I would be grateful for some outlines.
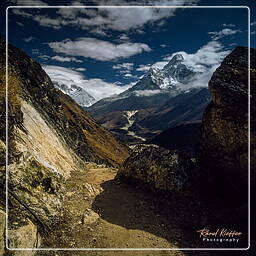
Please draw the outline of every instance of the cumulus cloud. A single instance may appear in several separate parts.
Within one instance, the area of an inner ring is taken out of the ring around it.
[[[65,26],[74,26],[83,29],[90,30],[90,32],[100,35],[106,35],[106,31],[113,30],[122,32],[127,31],[132,31],[136,33],[143,33],[143,27],[147,24],[158,24],[159,26],[164,24],[163,20],[172,16],[174,16],[177,8],[173,7],[174,8],[103,8],[97,9],[75,8],[64,8],[57,10],[57,16],[53,18],[46,15],[26,15],[25,12],[18,14],[26,17],[30,17],[42,26],[51,27],[55,29],[59,29]],[[122,6],[137,5],[142,5],[175,6],[194,5],[200,0],[144,0],[142,4],[135,1],[122,0],[114,1],[96,0],[98,1],[93,1],[95,5],[118,5]],[[24,6],[28,3],[34,2],[33,5],[48,5],[41,0],[12,0],[18,2],[22,1]],[[79,6],[83,6],[88,4],[87,1],[75,0],[70,3],[70,5]]]
[[[212,40],[218,40],[224,37],[236,34],[241,32],[241,30],[236,30],[228,28],[224,28],[226,29],[222,29],[221,31],[208,32],[208,34],[212,35]]]
[[[50,58],[53,60],[55,60],[61,62],[74,62],[81,63],[82,61],[74,57],[69,57],[57,56],[57,55]]]
[[[55,52],[60,53],[71,56],[80,56],[98,60],[103,61],[107,61],[116,60],[121,58],[125,58],[141,53],[145,51],[148,52],[152,50],[147,44],[141,43],[128,43],[114,44],[108,41],[99,40],[95,38],[84,37],[82,38],[78,38],[72,42],[69,38],[60,42],[52,42],[48,43],[49,47]]]
[[[134,64],[133,63],[129,63],[127,62],[125,63],[121,63],[113,65],[112,68],[118,71],[118,73],[122,74],[123,76],[123,78],[128,79],[138,79],[138,76],[134,74],[132,74],[132,72],[134,68]]]
[[[61,20],[60,18],[51,18],[45,15],[34,15],[33,18],[33,20],[38,22],[41,26],[49,27],[57,30],[61,28],[62,26],[66,24],[65,20]]]
[[[156,63],[152,65],[152,67],[161,69],[162,68],[172,59],[174,55],[179,54],[183,56],[184,60],[184,64],[185,64],[196,72],[205,72],[205,71],[210,69],[215,66],[218,66],[226,55],[230,52],[229,50],[225,50],[223,45],[220,42],[216,41],[211,41],[204,45],[194,53],[187,53],[183,51],[176,52],[169,56],[166,56],[163,60],[163,61],[156,62]]]
[[[140,65],[135,71],[149,71],[150,67],[154,68],[161,69],[177,54],[181,54],[184,59],[184,64],[188,66],[188,68],[198,73],[194,79],[194,80],[189,83],[185,85],[181,84],[182,88],[199,87],[206,87],[213,73],[220,64],[223,59],[231,52],[225,49],[221,43],[217,41],[211,41],[204,45],[194,53],[188,53],[184,51],[180,51],[164,57],[163,60],[157,62],[152,65]]]
[[[72,84],[74,84],[82,88],[96,99],[96,101],[122,92],[129,88],[129,86],[120,86],[114,83],[109,83],[104,81],[104,80],[97,78],[90,79],[86,79],[82,73],[68,68],[58,66],[48,65],[44,65],[43,68],[50,77],[54,83],[55,82],[56,82],[60,84],[64,84],[68,86]]]

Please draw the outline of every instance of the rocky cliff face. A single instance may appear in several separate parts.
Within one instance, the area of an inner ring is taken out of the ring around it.
[[[206,175],[206,180],[212,184],[218,184],[218,188],[222,190],[222,192],[232,194],[235,190],[245,201],[247,197],[248,175],[248,48],[242,47],[237,47],[231,54],[226,57],[221,65],[214,73],[209,83],[209,88],[212,95],[212,100],[205,112],[203,117],[198,157],[201,167]],[[256,116],[256,105],[255,98],[251,98],[251,185],[255,180],[256,160],[255,156],[256,152],[256,128],[255,124]],[[251,94],[255,96],[256,82],[256,50],[251,48]]]
[[[140,181],[147,184],[154,189],[171,192],[177,192],[188,189],[192,184],[192,177],[195,177],[196,168],[195,164],[189,157],[184,154],[173,151],[168,150],[155,145],[137,145],[133,150],[129,158],[125,162],[119,172],[117,177]]]
[[[39,246],[38,229],[47,231],[62,214],[62,204],[65,191],[65,182],[75,170],[83,170],[85,162],[93,162],[116,166],[120,165],[128,155],[127,147],[118,142],[113,136],[99,125],[78,105],[69,97],[54,87],[51,81],[39,64],[17,48],[9,45],[8,108],[8,161],[9,215],[8,227],[9,233],[9,247],[20,247]],[[0,108],[1,112],[0,117],[0,184],[3,191],[5,182],[5,154],[6,150],[5,115],[5,56],[0,54]],[[1,54],[5,52],[5,42],[0,40],[0,46]],[[2,192],[0,204],[1,208],[5,199]],[[31,231],[31,237],[24,235]]]

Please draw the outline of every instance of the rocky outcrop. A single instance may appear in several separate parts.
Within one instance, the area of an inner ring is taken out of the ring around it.
[[[34,224],[28,219],[26,219],[22,225],[17,226],[12,229],[9,230],[8,235],[9,248],[36,248],[40,247],[41,242],[41,238],[38,232],[38,227]],[[34,255],[36,251],[35,250],[31,250],[27,251],[23,250],[25,251],[15,251],[11,254],[14,256],[30,256]],[[16,225],[18,224],[17,222]]]
[[[223,194],[228,193],[229,195],[235,192],[246,201],[247,199],[248,173],[248,48],[244,47],[237,47],[232,53],[225,58],[221,65],[214,73],[209,83],[209,89],[212,95],[212,101],[208,106],[204,114],[202,124],[199,150],[198,153],[198,159],[205,176],[206,183],[215,186],[218,184],[218,189]],[[251,157],[250,161],[251,169],[251,184],[254,184],[255,179],[256,161],[256,103],[255,98],[251,98]],[[256,49],[251,49],[251,94],[255,96],[256,86]]]
[[[77,104],[69,97],[54,87],[50,79],[40,65],[23,52],[9,44],[8,103],[8,185],[9,213],[8,230],[10,235],[8,239],[10,247],[31,247],[40,246],[38,232],[47,233],[62,218],[64,197],[66,192],[65,185],[67,179],[75,172],[85,170],[84,165],[86,161],[115,166],[120,165],[128,155],[128,149],[116,140],[112,135],[99,125]],[[5,169],[6,142],[5,119],[5,56],[1,54],[0,59],[0,189],[4,191],[6,174]],[[5,193],[0,193],[0,206],[5,205]],[[1,53],[5,53],[5,42],[0,39],[0,47]]]
[[[125,162],[119,172],[117,177],[140,181],[149,185],[151,188],[171,192],[175,192],[185,190],[189,188],[192,184],[192,179],[196,177],[196,170],[195,164],[189,157],[184,154],[173,151],[168,150],[155,145],[139,145],[134,148],[129,157]]]
[[[16,123],[19,122],[22,124],[22,106],[24,101],[35,109],[46,123],[51,126],[56,133],[58,137],[84,161],[92,161],[102,163],[107,163],[113,165],[119,165],[128,155],[126,147],[118,142],[114,137],[94,121],[88,113],[86,112],[68,96],[63,93],[59,90],[55,88],[52,82],[40,65],[19,49],[9,45],[8,51],[9,75],[9,94],[18,94],[18,98],[14,95],[12,103],[15,103],[17,109],[21,109],[14,114]],[[2,95],[4,93],[5,83],[4,79],[5,71],[5,56],[2,54],[0,57]],[[2,39],[0,42],[0,49],[2,53],[5,52],[5,43]]]

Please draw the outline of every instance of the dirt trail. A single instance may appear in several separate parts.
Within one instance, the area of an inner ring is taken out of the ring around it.
[[[172,212],[160,203],[158,198],[140,186],[123,183],[114,179],[117,170],[98,165],[91,163],[87,163],[87,171],[77,173],[73,173],[67,184],[68,189],[65,200],[65,215],[63,219],[57,227],[52,237],[56,238],[53,242],[49,236],[48,246],[52,246],[56,247],[57,242],[59,247],[88,248],[172,248],[195,246],[191,241],[192,238],[187,236],[184,224],[186,227],[186,218],[176,209],[183,210],[182,206],[177,203],[175,208]],[[75,252],[55,252],[52,254],[39,254],[42,255],[145,255],[188,255],[180,251],[104,251],[77,251]],[[191,215],[187,221],[190,222],[189,228],[191,228]],[[60,240],[56,241],[57,236]]]

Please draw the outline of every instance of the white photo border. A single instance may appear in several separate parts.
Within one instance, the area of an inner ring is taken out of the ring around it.
[[[251,46],[250,37],[250,7],[246,6],[8,6],[6,9],[6,61],[6,91],[5,89],[6,97],[6,140],[6,181],[5,185],[6,201],[6,217],[5,240],[5,249],[13,251],[188,251],[193,250],[197,251],[224,250],[237,250],[242,251],[250,249],[250,237],[251,239],[250,230],[251,232],[250,225],[251,220],[250,211],[251,196],[250,177],[250,121],[251,123],[250,114],[250,102],[251,98],[250,81],[250,44]],[[118,8],[122,9],[129,8],[169,8],[184,9],[188,8],[209,9],[207,8],[224,9],[230,8],[237,9],[247,9],[248,13],[248,246],[244,248],[220,248],[222,247],[214,248],[209,248],[205,247],[201,248],[9,248],[8,245],[8,180],[9,176],[8,169],[8,13],[9,9],[28,9],[30,8],[40,8],[44,9],[48,8],[52,9],[69,8],[89,8],[87,9],[96,8],[100,9],[107,8]]]

